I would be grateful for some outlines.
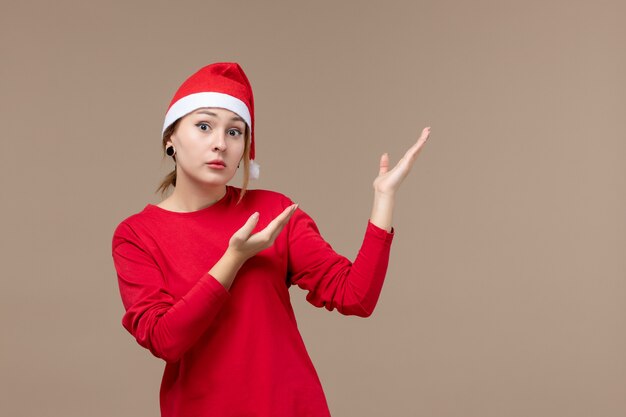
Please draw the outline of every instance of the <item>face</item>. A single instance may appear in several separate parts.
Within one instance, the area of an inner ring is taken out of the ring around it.
[[[235,174],[239,163],[242,159],[245,147],[245,134],[246,124],[241,117],[232,111],[220,108],[200,108],[188,114],[181,119],[176,130],[171,136],[167,146],[171,144],[175,147],[176,164],[185,176],[194,181],[210,184],[219,185],[226,184]]]

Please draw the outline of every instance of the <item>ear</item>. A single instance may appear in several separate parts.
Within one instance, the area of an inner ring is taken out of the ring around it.
[[[177,133],[176,132],[177,129],[175,129],[170,135],[167,141],[167,146],[172,145],[173,145],[173,141]]]
[[[173,139],[175,135],[175,133],[172,133],[166,142],[165,146],[166,148],[170,146],[174,146],[173,141]]]

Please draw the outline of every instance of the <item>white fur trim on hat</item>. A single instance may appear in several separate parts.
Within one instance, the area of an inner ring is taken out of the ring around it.
[[[245,103],[241,100],[233,96],[227,94],[215,92],[202,92],[188,95],[175,102],[169,109],[166,114],[164,124],[162,130],[162,135],[167,127],[181,117],[199,108],[206,107],[216,107],[228,109],[236,113],[244,119],[250,129],[252,129],[251,118],[249,110]]]

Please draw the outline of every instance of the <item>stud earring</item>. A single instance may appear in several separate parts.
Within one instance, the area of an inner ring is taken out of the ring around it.
[[[175,151],[174,147],[170,145],[170,146],[166,148],[166,151],[167,155],[172,156],[174,155]]]

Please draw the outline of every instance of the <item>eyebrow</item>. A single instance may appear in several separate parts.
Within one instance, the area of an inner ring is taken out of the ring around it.
[[[201,111],[197,111],[196,114],[205,114],[210,115],[215,117],[219,117],[218,115],[214,113],[207,110],[199,110]],[[233,116],[231,119],[231,120],[236,121],[240,121],[245,123],[245,120],[238,116]]]

